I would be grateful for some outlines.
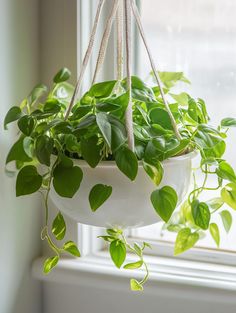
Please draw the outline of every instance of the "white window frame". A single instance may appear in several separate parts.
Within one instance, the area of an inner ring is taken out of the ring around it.
[[[91,31],[93,18],[95,14],[97,0],[92,0],[90,1],[78,1],[77,9],[78,21],[77,30],[78,28],[78,42],[77,46],[78,52],[78,72],[86,47],[87,47],[89,35]],[[205,262],[231,265],[235,264],[236,252],[220,249],[195,247],[177,258],[179,259]],[[77,240],[82,252],[83,256],[98,254],[102,251],[106,250],[106,245],[96,237],[105,233],[104,230],[95,227],[79,224],[79,226],[75,223],[74,227],[76,227],[78,236]],[[153,249],[147,253],[152,256],[174,258],[173,254],[173,249],[174,243],[160,240],[147,240],[152,244]],[[91,81],[92,73],[95,63],[95,57],[94,55],[89,65],[87,79],[84,84],[88,84]],[[135,230],[131,230],[127,232],[130,241],[133,242],[142,240],[141,238],[137,238],[136,235]],[[139,72],[138,63],[138,57],[139,49],[134,49],[134,66],[138,73]],[[140,42],[136,31],[134,31],[135,42],[138,47],[140,47]],[[109,63],[109,67],[105,68],[104,76],[115,73],[107,73],[111,67]],[[86,28],[84,21],[89,21]],[[138,0],[138,4],[140,7],[140,0]],[[115,49],[115,42],[112,48]],[[114,62],[112,67],[114,70]]]

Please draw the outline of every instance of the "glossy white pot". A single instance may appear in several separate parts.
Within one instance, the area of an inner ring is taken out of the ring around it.
[[[80,166],[83,172],[83,179],[79,190],[72,199],[64,198],[60,197],[52,187],[50,195],[51,200],[61,212],[80,223],[102,227],[112,227],[129,228],[149,225],[159,222],[160,218],[155,211],[151,203],[150,198],[151,193],[156,189],[168,185],[174,188],[178,195],[178,205],[182,202],[189,188],[191,176],[191,167],[192,159],[197,154],[193,152],[186,155],[173,158],[163,161],[164,172],[164,176],[160,185],[156,187],[144,170],[140,163],[138,174],[134,182],[131,182],[124,174],[120,172],[114,161],[106,161],[102,162],[94,169],[90,168],[85,161],[78,160],[74,160],[74,164]],[[112,186],[113,190],[112,194],[108,200],[95,212],[91,211],[88,199],[89,192],[93,186],[99,183]]]

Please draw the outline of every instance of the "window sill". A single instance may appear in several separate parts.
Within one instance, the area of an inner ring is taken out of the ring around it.
[[[145,287],[145,293],[150,293],[155,292],[155,288],[161,284],[170,285],[176,285],[184,287],[197,287],[223,290],[228,291],[236,291],[236,268],[232,266],[221,265],[181,260],[175,259],[149,256],[145,258],[150,265],[150,278]],[[42,272],[43,257],[34,261],[32,269],[33,275],[36,279],[47,282],[65,283],[69,284],[87,286],[97,286],[106,285],[117,290],[126,288],[130,277],[141,278],[143,275],[142,271],[120,270],[116,269],[110,261],[106,252],[100,252],[95,255],[84,257],[78,260],[65,258],[60,261],[55,269],[48,275],[44,275]]]

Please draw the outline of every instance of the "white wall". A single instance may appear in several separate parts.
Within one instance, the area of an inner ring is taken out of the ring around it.
[[[11,133],[3,132],[3,118],[10,106],[17,105],[30,90],[38,81],[38,52],[39,48],[38,39],[38,0],[0,0],[0,115],[0,220],[0,313],[41,313],[41,290],[40,283],[31,278],[31,263],[34,258],[40,254],[40,238],[39,240],[40,212],[39,201],[35,201],[31,198],[23,199],[16,199],[14,190],[15,180],[6,177],[4,171],[4,162],[7,151],[15,137],[15,132],[11,126]]]

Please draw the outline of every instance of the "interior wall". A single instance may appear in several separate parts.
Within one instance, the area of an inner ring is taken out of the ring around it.
[[[31,264],[33,259],[39,255],[41,250],[39,237],[40,231],[41,217],[39,201],[35,201],[35,197],[29,197],[16,199],[15,194],[15,179],[7,177],[4,172],[4,163],[8,149],[14,140],[16,140],[16,131],[9,125],[10,132],[3,131],[3,118],[10,107],[14,105],[18,105],[23,98],[28,94],[33,86],[38,83],[39,73],[38,53],[39,49],[38,8],[38,0],[0,0],[0,90],[1,94],[0,101],[0,225],[0,313],[41,313],[41,290],[40,283],[32,279],[31,274]]]

